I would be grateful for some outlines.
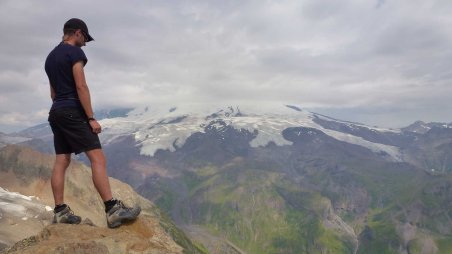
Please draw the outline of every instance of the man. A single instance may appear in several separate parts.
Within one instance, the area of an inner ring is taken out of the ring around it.
[[[81,19],[73,18],[64,23],[63,33],[63,41],[50,52],[45,63],[45,68],[50,84],[50,93],[53,103],[49,115],[49,121],[54,137],[54,144],[56,155],[51,181],[55,204],[53,223],[61,223],[78,224],[81,220],[80,216],[75,215],[68,205],[64,204],[64,185],[65,173],[71,161],[71,153],[79,154],[84,151],[91,163],[93,182],[104,203],[108,227],[112,228],[119,227],[123,222],[136,219],[142,209],[138,206],[131,208],[126,206],[119,200],[113,199],[106,169],[106,160],[102,150],[98,135],[101,131],[101,126],[94,117],[91,104],[90,93],[85,79],[84,68],[88,60],[81,48],[88,42],[93,40],[85,23]]]

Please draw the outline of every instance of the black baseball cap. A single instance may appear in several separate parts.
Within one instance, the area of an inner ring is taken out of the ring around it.
[[[87,24],[86,26],[85,22],[80,19],[76,18],[70,18],[64,25],[64,26],[63,30],[72,29],[77,30],[75,29],[80,29],[87,38],[86,39],[87,42],[92,41],[94,40],[92,36],[89,34]]]

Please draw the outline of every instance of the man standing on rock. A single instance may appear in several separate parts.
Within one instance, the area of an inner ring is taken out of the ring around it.
[[[95,118],[91,104],[90,93],[85,79],[84,68],[88,60],[81,48],[88,42],[93,41],[86,24],[81,19],[73,18],[64,23],[63,33],[63,40],[49,54],[45,63],[45,68],[50,84],[50,93],[53,103],[49,113],[49,121],[54,137],[54,144],[56,155],[51,181],[55,204],[53,223],[61,223],[78,224],[81,220],[80,216],[75,215],[68,205],[64,204],[64,191],[65,173],[71,161],[71,154],[85,152],[91,163],[93,183],[104,202],[108,227],[112,228],[120,226],[122,222],[136,219],[142,209],[138,206],[131,208],[126,206],[119,200],[113,199],[106,169],[106,160],[102,150],[98,135],[101,131],[101,127]]]

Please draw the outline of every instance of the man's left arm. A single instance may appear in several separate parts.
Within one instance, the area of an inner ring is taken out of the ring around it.
[[[80,101],[87,117],[92,119],[94,114],[92,109],[89,89],[86,83],[83,67],[84,65],[82,61],[77,61],[73,66],[73,74],[77,92]],[[97,134],[101,132],[101,127],[97,120],[93,119],[94,120],[88,120],[93,132]]]
[[[55,92],[52,85],[50,83],[50,96],[52,100],[53,101],[54,101],[56,94],[55,96]]]

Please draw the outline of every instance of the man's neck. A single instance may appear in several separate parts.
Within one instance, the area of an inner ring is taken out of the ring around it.
[[[74,35],[64,35],[62,39],[63,39],[63,43],[68,44],[74,46],[78,46],[77,44],[77,40]]]
[[[70,40],[63,40],[63,43],[68,44],[72,46],[76,46],[76,44],[74,40],[72,40],[68,39]]]

